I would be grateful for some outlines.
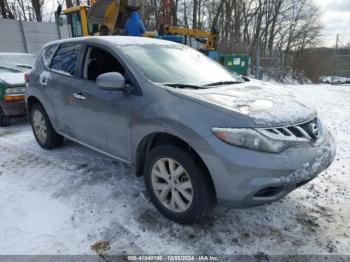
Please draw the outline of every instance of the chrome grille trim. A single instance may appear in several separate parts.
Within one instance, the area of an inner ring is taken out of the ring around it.
[[[256,130],[268,137],[275,140],[291,141],[298,142],[307,142],[318,143],[322,140],[323,136],[323,127],[318,117],[311,120],[300,124],[274,128],[257,128]],[[313,127],[316,126],[319,133],[317,135],[312,132],[314,132],[311,127]]]
[[[300,132],[304,138],[306,138],[310,140],[312,139],[310,135],[302,128],[299,126],[295,126],[295,127],[299,132],[300,130]]]
[[[283,128],[284,131],[285,129],[285,132],[290,136],[294,136],[292,137],[296,136],[287,128]]]

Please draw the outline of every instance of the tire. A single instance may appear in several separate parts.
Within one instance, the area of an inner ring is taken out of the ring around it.
[[[2,109],[1,108],[0,106],[0,127],[10,126],[9,125],[11,124],[11,120],[10,116],[5,115]]]
[[[216,200],[214,189],[211,181],[207,173],[204,168],[197,164],[190,152],[173,145],[162,145],[154,148],[146,156],[145,170],[144,177],[147,190],[153,203],[162,215],[169,219],[181,224],[189,224],[196,223],[210,211],[215,204]],[[160,177],[162,162],[165,166],[166,173],[170,174],[170,165],[172,165],[174,171],[166,180]],[[184,170],[183,174],[176,178],[176,173],[179,174],[180,166]],[[163,190],[159,189],[161,183]],[[161,198],[162,192],[166,192],[167,191]],[[164,199],[163,202],[159,199]],[[189,187],[191,183],[191,190]],[[167,187],[169,189],[163,189]]]
[[[55,148],[61,146],[63,143],[63,136],[59,135],[54,129],[43,107],[39,104],[34,104],[31,109],[30,114],[30,120],[35,138],[38,143],[42,148],[49,149]]]

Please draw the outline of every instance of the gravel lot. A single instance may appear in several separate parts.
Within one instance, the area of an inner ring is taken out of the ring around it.
[[[350,86],[304,85],[306,86],[286,86],[307,104],[317,109],[324,122],[335,136],[338,148],[336,157],[331,167],[311,182],[279,201],[268,205],[247,209],[236,210],[220,206],[216,208],[212,214],[198,225],[182,226],[167,220],[160,215],[150,202],[146,194],[142,178],[136,178],[129,167],[121,163],[116,162],[67,140],[62,148],[51,151],[46,151],[40,148],[35,141],[30,127],[24,119],[17,119],[11,127],[0,129],[0,254],[91,254],[103,252],[109,254],[256,254],[262,255],[285,254],[350,254]]]

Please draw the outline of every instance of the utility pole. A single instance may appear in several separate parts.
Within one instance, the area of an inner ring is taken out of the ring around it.
[[[258,36],[257,39],[257,46],[256,61],[256,72],[255,77],[256,79],[260,79],[260,36]]]
[[[333,60],[332,71],[332,82],[331,80],[332,84],[334,82],[334,78],[336,71],[336,66],[338,51],[339,36],[341,35],[337,34],[336,39],[336,43],[335,52]]]

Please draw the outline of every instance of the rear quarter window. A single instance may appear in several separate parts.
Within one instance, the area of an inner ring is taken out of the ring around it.
[[[58,71],[65,74],[71,75],[75,75],[76,68],[78,63],[79,56],[82,50],[82,44],[72,43],[61,44],[52,60],[51,65],[51,69]]]
[[[43,54],[43,50],[42,50],[39,55],[36,61],[34,68],[34,70],[43,70],[45,65],[44,62]]]
[[[54,45],[47,46],[43,51],[42,56],[44,61],[42,62],[44,62],[46,66],[50,66],[49,65],[54,54],[58,46],[58,44],[52,44]]]
[[[58,44],[54,44],[46,47],[41,50],[39,55],[36,61],[35,65],[35,69],[40,70],[44,70],[45,67],[48,68],[52,59],[53,56],[58,46]]]

